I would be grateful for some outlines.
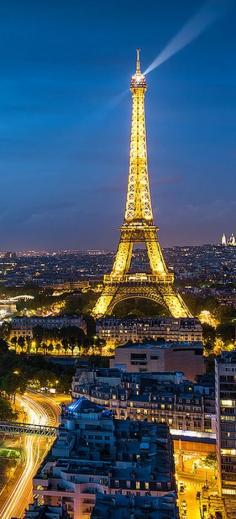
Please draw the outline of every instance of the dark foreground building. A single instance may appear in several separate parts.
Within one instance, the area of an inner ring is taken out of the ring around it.
[[[51,450],[34,477],[33,484],[35,499],[45,504],[54,506],[63,505],[67,511],[71,519],[90,519],[96,500],[97,493],[114,495],[133,496],[140,496],[140,498],[164,496],[172,492],[175,497],[176,490],[172,442],[168,426],[164,424],[149,423],[144,421],[120,420],[114,419],[112,411],[105,409],[85,398],[81,398],[63,409],[59,435]]]

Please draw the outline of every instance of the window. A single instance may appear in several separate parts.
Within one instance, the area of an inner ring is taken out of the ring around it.
[[[145,353],[144,354],[140,353],[131,353],[131,360],[146,360],[147,357]]]
[[[236,402],[232,400],[221,400],[221,402],[220,402],[222,406],[227,407],[235,407],[235,404]]]
[[[236,449],[221,449],[221,454],[224,455],[231,455],[235,456],[236,454]]]

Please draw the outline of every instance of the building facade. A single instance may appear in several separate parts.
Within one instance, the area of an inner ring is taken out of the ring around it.
[[[192,318],[155,317],[139,318],[128,318],[106,317],[97,320],[96,327],[96,334],[101,338],[105,340],[108,345],[115,346],[120,344],[124,344],[130,341],[134,343],[142,342],[144,340],[153,340],[162,339],[166,341],[182,341],[197,342],[202,341],[202,328],[198,319]]]
[[[217,451],[219,480],[219,489],[220,493],[225,500],[226,505],[228,505],[232,513],[235,513],[232,517],[236,515],[236,350],[232,352],[223,352],[221,356],[215,361],[215,375],[216,397],[216,429]],[[231,517],[229,514],[227,517]]]
[[[48,329],[53,329],[55,328],[60,329],[66,327],[77,327],[82,329],[86,334],[87,330],[86,323],[82,316],[72,315],[73,316],[65,315],[58,315],[60,316],[38,317],[40,316],[28,317],[14,317],[11,322],[11,338],[14,337],[19,338],[20,336],[27,337],[25,336],[33,337],[33,329],[38,326]]]
[[[110,367],[119,368],[128,372],[159,372],[182,371],[188,380],[194,381],[198,375],[203,375],[206,370],[206,362],[203,353],[203,347],[202,343],[179,342],[155,342],[157,343],[137,344],[128,344],[116,348],[114,357],[110,361]]]
[[[150,422],[168,423],[172,433],[177,435],[183,431],[191,433],[206,433],[213,437],[215,433],[215,400],[214,383],[208,385],[201,381],[197,384],[184,380],[183,373],[124,373],[110,369],[101,369],[93,371],[84,371],[78,370],[72,380],[72,398],[77,399],[83,396],[98,404],[104,406],[113,411],[117,419],[146,420]]]

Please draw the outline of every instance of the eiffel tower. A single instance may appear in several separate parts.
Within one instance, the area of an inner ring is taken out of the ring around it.
[[[120,239],[111,274],[104,276],[103,289],[93,311],[94,317],[100,317],[111,314],[117,304],[124,300],[132,298],[143,298],[151,300],[163,306],[174,317],[191,317],[189,310],[174,286],[174,274],[168,271],[157,236],[158,227],[154,226],[149,184],[146,138],[145,109],[144,101],[147,88],[145,76],[141,73],[139,49],[137,49],[136,71],[131,80],[132,104],[132,115],[128,188],[124,221],[120,231]],[[150,273],[129,273],[134,243],[145,243],[150,266]]]

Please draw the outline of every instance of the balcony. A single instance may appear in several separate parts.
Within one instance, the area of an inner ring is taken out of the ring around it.
[[[138,273],[123,275],[114,275],[112,274],[104,275],[104,284],[119,284],[142,285],[153,283],[154,284],[166,284],[173,283],[174,279],[174,275],[171,273],[165,273],[156,275],[152,274]]]

